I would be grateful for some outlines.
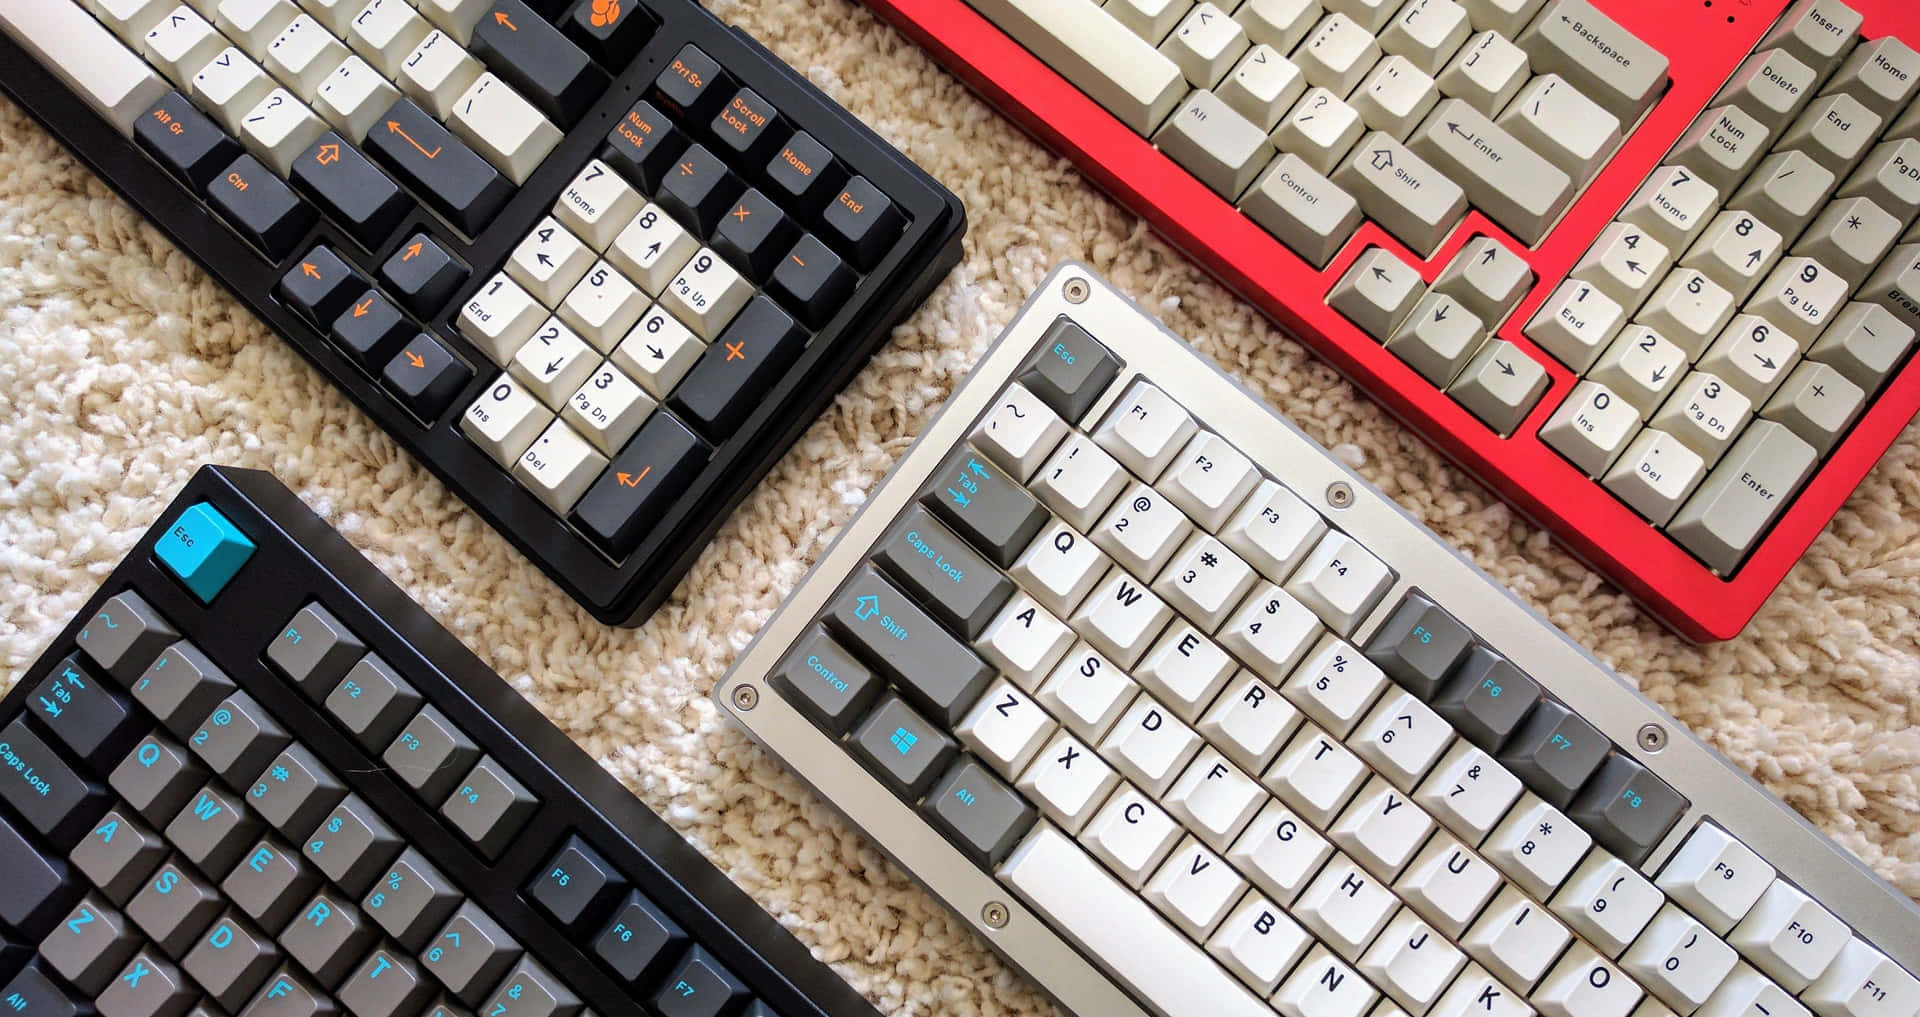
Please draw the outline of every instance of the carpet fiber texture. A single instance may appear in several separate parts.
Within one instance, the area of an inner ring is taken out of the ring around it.
[[[956,191],[971,210],[965,260],[750,497],[656,616],[637,631],[600,627],[18,109],[0,99],[0,608],[0,683],[14,680],[202,462],[270,469],[889,1015],[1040,1014],[1050,1005],[840,819],[716,714],[708,691],[1053,264],[1083,258],[1254,389],[1907,894],[1920,894],[1920,443],[1909,429],[1740,639],[1704,649],[1677,640],[1082,180],[982,103],[903,38],[847,0],[717,0],[715,5]]]

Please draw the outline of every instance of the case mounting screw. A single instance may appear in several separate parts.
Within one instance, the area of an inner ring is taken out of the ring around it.
[[[1354,502],[1355,498],[1353,490],[1350,485],[1345,482],[1335,482],[1326,489],[1326,498],[1329,505],[1335,509],[1344,509],[1350,507]]]
[[[1074,304],[1083,303],[1090,294],[1090,287],[1084,279],[1078,277],[1074,277],[1067,280],[1062,288],[1067,301]]]
[[[760,696],[757,688],[749,684],[743,684],[736,687],[732,695],[732,701],[735,707],[744,712],[751,711],[757,706]]]
[[[1640,728],[1637,735],[1637,743],[1644,750],[1648,752],[1659,752],[1667,745],[1668,737],[1665,728],[1659,724],[1649,723]]]
[[[1010,920],[1010,911],[1004,903],[997,901],[991,901],[984,906],[981,913],[983,921],[990,927],[994,929],[1004,928]]]

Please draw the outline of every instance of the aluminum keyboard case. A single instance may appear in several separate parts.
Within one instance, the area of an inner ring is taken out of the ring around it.
[[[1529,249],[1477,209],[1425,260],[1369,220],[1324,270],[1315,269],[962,0],[865,0],[993,105],[1153,227],[1156,232],[1322,357],[1416,433],[1476,476],[1679,634],[1701,642],[1729,639],[1740,632],[1920,408],[1920,356],[1901,366],[1731,578],[1720,577],[1538,438],[1538,433],[1578,379],[1520,331],[1784,11],[1791,0],[1593,0],[1595,5],[1671,60],[1671,87],[1540,245]],[[1539,279],[1496,335],[1527,350],[1549,372],[1550,388],[1510,438],[1501,438],[1458,403],[1330,307],[1323,298],[1369,246],[1384,246],[1432,282],[1476,233],[1497,237],[1532,266]],[[1920,47],[1920,4],[1907,0],[1851,0],[1874,36],[1894,34]]]
[[[422,205],[416,205],[383,246],[369,252],[322,216],[286,259],[271,265],[193,193],[112,127],[9,36],[0,32],[0,87],[38,122],[344,392],[400,444],[602,623],[634,627],[663,602],[734,508],[945,275],[959,261],[966,214],[957,197],[742,31],[727,27],[691,0],[636,0],[662,27],[479,236],[468,242]],[[485,355],[457,331],[457,314],[603,144],[608,133],[682,46],[690,42],[712,57],[740,83],[775,102],[797,129],[806,130],[895,201],[911,219],[908,230],[727,441],[631,556],[616,564],[460,432],[460,414],[500,373]],[[379,266],[421,227],[472,269],[472,275],[427,327],[476,370],[452,409],[425,427],[331,344],[325,335],[272,295],[278,280],[317,244],[326,243],[375,277]]]
[[[622,999],[630,993],[521,894],[521,876],[539,870],[571,830],[577,831],[693,937],[785,1017],[879,1017],[874,1009],[635,795],[599,765],[269,473],[204,466],[156,521],[168,525],[190,506],[207,501],[252,539],[257,550],[212,606],[203,604],[157,562],[153,549],[165,525],[151,527],[0,703],[0,717],[24,708],[36,681],[74,647],[78,633],[111,596],[131,587],[304,742],[338,760],[366,755],[323,710],[265,663],[265,641],[310,600],[319,599],[373,651],[542,800],[523,833],[491,864],[395,779],[354,776],[352,791],[370,803],[408,844],[419,845],[444,867],[458,860],[463,892],[531,948],[538,961],[589,1000]]]
[[[1710,818],[1742,840],[1904,967],[1920,965],[1920,906],[1903,896],[1420,523],[1084,265],[1066,263],[1054,270],[749,647],[714,692],[718,705],[750,734],[1067,1010],[1082,1017],[1147,1017],[1147,1012],[999,883],[992,880],[769,684],[766,678],[946,457],[968,435],[1058,316],[1071,317],[1124,362],[1124,368],[1083,422],[1098,422],[1136,376],[1147,378],[1383,560],[1399,575],[1348,642],[1363,646],[1410,589],[1420,589],[1693,802],[1641,868],[1655,873],[1701,819]],[[1661,729],[1667,744],[1655,753],[1639,748],[1638,734],[1648,724]],[[1002,928],[987,923],[984,913],[997,902],[1011,915]],[[1337,485],[1351,490],[1352,504],[1337,509],[1328,498]],[[1084,302],[1072,298],[1077,284],[1087,287]]]

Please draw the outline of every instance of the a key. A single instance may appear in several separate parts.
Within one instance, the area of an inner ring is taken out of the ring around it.
[[[1660,888],[1717,933],[1725,934],[1745,915],[1774,879],[1775,870],[1742,842],[1716,825],[1701,824],[1662,869],[1657,881]]]
[[[164,650],[147,671],[131,684],[134,697],[158,718],[166,728],[181,738],[188,737],[216,704],[234,688],[231,680],[196,647],[183,641]]]
[[[1484,751],[1465,741],[1456,741],[1414,794],[1414,802],[1432,814],[1437,821],[1471,842],[1483,840],[1523,791],[1520,781]]]
[[[360,1017],[384,1013],[417,1012],[431,999],[436,989],[412,959],[388,946],[383,946],[372,951],[338,988],[337,995],[347,1010]]]
[[[1537,705],[1499,755],[1501,762],[1515,772],[1535,794],[1557,807],[1565,807],[1573,795],[1600,764],[1608,751],[1609,741],[1585,719],[1557,701],[1545,700]]]
[[[203,718],[198,729],[189,737],[189,743],[210,769],[232,784],[239,784],[259,772],[290,740],[288,735],[257,702],[244,693],[236,693],[227,697]]]
[[[751,167],[765,167],[791,135],[792,129],[786,119],[774,105],[750,89],[741,88],[733,94],[710,123],[709,129],[727,158],[739,164]]]
[[[1368,74],[1349,100],[1366,125],[1403,141],[1407,141],[1415,127],[1434,107],[1441,97],[1432,77],[1403,56],[1390,55],[1380,61]]]
[[[1882,117],[1888,117],[1903,109],[1913,98],[1916,84],[1920,84],[1920,54],[1899,38],[1888,36],[1857,44],[1825,87],[1826,91],[1845,93]]]
[[[324,706],[364,748],[385,747],[420,706],[420,694],[381,658],[372,653],[361,659],[327,698]]]
[[[513,185],[408,98],[403,98],[387,111],[379,125],[368,136],[365,145],[375,159],[384,163],[414,192],[420,194],[459,231],[471,237],[489,223],[513,192]]]
[[[1461,944],[1470,955],[1490,972],[1509,985],[1531,985],[1539,980],[1571,939],[1567,928],[1539,905],[1528,899],[1514,886],[1508,885],[1469,931]]]
[[[1237,976],[1260,991],[1271,993],[1283,976],[1307,951],[1312,942],[1308,934],[1279,907],[1256,893],[1250,893],[1209,938],[1207,944],[1210,953]]]
[[[1422,809],[1412,804],[1404,794],[1376,775],[1368,783],[1328,831],[1329,836],[1345,853],[1378,878],[1390,879],[1404,867],[1434,829],[1433,818]]]
[[[414,233],[407,243],[396,249],[381,268],[381,279],[408,309],[418,316],[429,318],[436,316],[468,278],[468,269],[447,252],[444,246],[427,232]]]
[[[1250,45],[1243,28],[1218,6],[1204,0],[1191,9],[1174,29],[1166,35],[1159,49],[1175,62],[1189,82],[1208,95]]]
[[[337,130],[357,142],[363,141],[399,94],[391,83],[359,56],[350,56],[324,79],[313,96],[314,109]],[[406,9],[403,5],[387,9],[400,10]]]
[[[1466,957],[1440,937],[1411,911],[1402,909],[1360,960],[1359,970],[1381,985],[1396,1000],[1418,1010],[1424,1010],[1433,1004],[1463,966]]]
[[[942,828],[952,841],[979,864],[987,866],[997,865],[1028,831],[1037,815],[1033,807],[972,759],[962,759],[934,786],[922,808],[934,823]]]
[[[1874,391],[1913,345],[1915,332],[1912,326],[1896,318],[1882,304],[1852,303],[1842,310],[1819,340],[1808,352],[1808,357],[1831,367],[1864,392]]]
[[[94,769],[120,758],[146,728],[128,701],[89,668],[76,653],[57,663],[27,698],[27,711],[40,719],[66,748]]]
[[[595,351],[569,327],[555,318],[549,318],[534,335],[514,356],[509,366],[509,373],[550,408],[558,409],[581,384],[586,382],[600,362]]]
[[[549,315],[548,309],[509,277],[507,272],[497,274],[470,297],[458,316],[458,330],[498,364],[507,365]]]
[[[358,910],[331,890],[322,890],[298,910],[296,916],[276,939],[290,957],[325,984],[337,984],[377,940],[379,932]]]
[[[1238,66],[1219,83],[1215,93],[1226,105],[1264,133],[1271,132],[1304,91],[1306,84],[1299,68],[1273,47],[1265,44],[1255,44],[1241,57]]]
[[[970,441],[1021,482],[1029,479],[1067,434],[1066,426],[1052,410],[1017,381],[1009,384],[985,419],[979,423],[969,437]]]
[[[812,328],[821,328],[837,314],[854,287],[856,280],[853,270],[814,236],[807,234],[802,236],[776,265],[768,282],[768,290]]]
[[[1620,218],[1647,231],[1671,250],[1686,250],[1721,203],[1718,191],[1696,173],[1682,166],[1662,166],[1653,173],[1629,201]]]
[[[676,968],[662,980],[662,986],[653,999],[653,1008],[664,1017],[705,1017],[710,1014],[734,1012],[750,994],[746,986],[701,946],[689,949]]]
[[[1394,572],[1378,558],[1346,534],[1335,531],[1324,536],[1285,585],[1285,589],[1307,607],[1337,634],[1347,635],[1371,612],[1393,580]]]
[[[1307,91],[1271,137],[1282,152],[1295,155],[1316,172],[1324,175],[1333,174],[1367,129],[1359,113],[1340,96],[1317,84]]]
[[[565,296],[595,262],[593,251],[553,217],[540,219],[507,258],[507,273],[532,295],[548,307],[558,307]]]
[[[482,65],[449,35],[437,28],[427,34],[402,62],[395,79],[403,92],[435,116],[443,119],[451,114],[455,101],[475,82],[483,70]]]
[[[219,127],[193,107],[180,92],[169,92],[131,123],[134,140],[172,174],[197,191],[205,189],[216,173],[225,169],[240,153],[239,145]]]
[[[721,443],[737,429],[804,347],[808,333],[770,299],[756,295],[734,316],[670,395],[666,404],[712,443]],[[677,293],[682,281],[702,274],[699,266],[713,255],[703,251],[668,291]],[[696,293],[711,283],[711,277],[732,271],[717,264],[707,275],[710,281],[693,283]]]
[[[1380,994],[1346,962],[1323,946],[1315,945],[1272,998],[1276,1009],[1287,1014],[1323,1014],[1327,1017],[1360,1017],[1371,1012]]]
[[[1888,1017],[1897,1013],[1920,989],[1920,982],[1862,939],[1853,936],[1826,970],[1801,996],[1802,1001],[1823,1017]]]
[[[1357,792],[1368,775],[1367,766],[1342,745],[1314,726],[1305,725],[1262,778],[1263,783],[1291,808],[1317,828],[1325,828]]]
[[[1776,145],[1777,150],[1800,150],[1842,179],[1849,174],[1879,133],[1884,119],[1846,93],[1835,93],[1816,99],[1781,135]]]
[[[566,513],[601,473],[608,461],[565,422],[556,419],[529,446],[512,467],[514,476],[557,513]]]
[[[1443,94],[1460,99],[1487,117],[1495,116],[1511,102],[1528,80],[1529,74],[1526,54],[1506,36],[1487,29],[1472,36],[1445,67],[1437,72],[1438,84]]]
[[[1394,884],[1395,889],[1417,913],[1445,935],[1458,939],[1504,882],[1491,865],[1462,846],[1459,841],[1444,831],[1433,836]]]
[[[200,990],[177,968],[149,945],[136,953],[96,1001],[98,1012],[104,1017],[139,1017],[146,1014],[155,1017],[183,1017],[198,997]]]
[[[275,89],[242,116],[239,127],[239,136],[245,148],[282,178],[288,176],[296,159],[325,133],[327,125],[299,100],[282,89]],[[223,192],[216,181],[213,194],[217,196]],[[242,228],[256,228],[249,221]],[[229,197],[229,204],[237,204]]]
[[[678,272],[660,295],[661,305],[689,327],[703,340],[712,342],[748,304],[754,288],[730,265],[710,248],[702,248]]]
[[[153,945],[173,957],[182,957],[193,941],[221,912],[226,905],[215,889],[199,879],[183,858],[175,855],[162,865],[126,906],[126,915],[148,935]]]
[[[236,1012],[252,997],[263,982],[279,966],[281,954],[277,946],[233,910],[229,910],[200,937],[182,961],[182,970],[197,982],[213,1001],[225,1009]]]
[[[1467,198],[1460,185],[1386,133],[1376,131],[1361,140],[1332,179],[1353,194],[1365,211],[1420,255],[1431,254],[1467,210]]]
[[[1297,155],[1287,151],[1274,161],[1257,183],[1241,199],[1239,208],[1301,256],[1323,268],[1344,245],[1362,222],[1362,213],[1354,198]]]
[[[444,923],[461,900],[460,892],[414,849],[408,847],[379,878],[362,902],[365,913],[408,950],[422,951],[427,941]]]
[[[1557,74],[1550,73],[1535,78],[1520,90],[1497,122],[1521,144],[1534,151],[1569,175],[1576,186],[1592,178],[1621,142],[1621,124],[1617,117]]]
[[[108,781],[115,792],[152,824],[164,823],[172,818],[206,779],[206,771],[184,748],[159,735],[149,735],[138,744],[112,773]]]
[[[289,254],[314,221],[314,211],[277,177],[251,155],[241,155],[213,180],[209,187],[209,200],[226,221],[275,262]]]
[[[144,883],[166,856],[169,848],[160,837],[139,821],[136,813],[122,805],[109,811],[95,823],[69,855],[74,868],[94,883],[113,906],[123,906]]]
[[[598,351],[609,352],[637,324],[650,302],[640,290],[604,260],[594,264],[568,293],[558,308],[558,316]]]
[[[1850,288],[1846,279],[1814,259],[1797,255],[1782,259],[1748,301],[1745,310],[1771,322],[1794,338],[1797,346],[1805,348],[1824,330],[1832,316],[1842,309]]]
[[[1070,320],[1062,319],[1052,324],[1038,346],[1021,368],[1017,380],[1070,425],[1076,425],[1117,376],[1120,365],[1110,352],[1082,328]]]
[[[1425,292],[1425,287],[1417,271],[1383,248],[1371,248],[1356,261],[1328,297],[1329,303],[1371,335],[1384,340],[1410,315]]]
[[[56,857],[42,855],[23,829],[17,828],[11,818],[0,815],[0,848],[9,852],[8,857],[16,860],[5,883],[0,883],[0,918],[28,938],[45,935],[70,907],[81,897],[84,887],[79,881],[71,879],[69,867]]]
[[[1387,886],[1345,857],[1335,856],[1293,904],[1295,917],[1309,930],[1344,956],[1358,958],[1362,950],[1384,927],[1399,904]]]
[[[1835,174],[1802,151],[1785,151],[1769,155],[1730,200],[1731,207],[1748,211],[1782,235],[1796,235],[1825,204],[1837,181]]]
[[[1573,270],[1572,277],[1595,286],[1624,308],[1638,308],[1652,290],[1667,274],[1673,263],[1673,255],[1664,244],[1639,227],[1627,222],[1615,222],[1608,225]]]
[[[1643,429],[1601,479],[1606,488],[1657,527],[1665,525],[1705,474],[1708,465],[1699,453],[1657,425]]]
[[[404,782],[429,800],[443,800],[455,780],[478,758],[479,750],[468,737],[434,707],[427,706],[414,717],[387,748],[382,759]]]
[[[396,185],[355,148],[330,131],[319,138],[293,162],[291,177],[294,186],[313,199],[327,217],[342,226],[357,240],[370,249],[378,246],[399,224],[411,204]]]
[[[603,156],[609,164],[646,193],[656,193],[681,153],[687,150],[687,139],[673,121],[646,100],[636,103],[615,125],[607,136]]]
[[[460,425],[463,433],[486,451],[503,467],[510,467],[545,429],[555,415],[541,403],[540,399],[508,374],[503,374],[464,411]]]
[[[325,80],[349,55],[347,48],[330,29],[314,19],[310,14],[303,13],[295,17],[268,46],[262,60],[264,68],[290,90],[302,96],[314,95]]]
[[[874,559],[962,637],[970,639],[978,635],[1011,594],[1013,585],[924,508],[916,505],[904,513],[874,553]]]
[[[861,271],[872,271],[906,226],[906,218],[886,195],[864,177],[856,175],[848,180],[823,213],[821,221],[823,235],[839,249]]]
[[[1756,403],[1764,402],[1799,361],[1799,349],[1791,336],[1776,330],[1764,319],[1751,315],[1740,315],[1731,321],[1699,363],[1700,370],[1721,378]]]
[[[1573,182],[1566,174],[1462,100],[1450,99],[1438,105],[1410,141],[1411,147],[1463,187],[1472,203],[1528,243],[1537,243],[1550,223],[1557,219],[1573,195]]]
[[[1812,469],[1816,458],[1812,448],[1785,425],[1762,419],[1749,426],[1668,527],[1669,533],[1717,572],[1725,575],[1733,570]]]
[[[602,364],[575,392],[563,409],[562,416],[599,451],[607,455],[616,455],[657,406],[657,402],[624,373],[607,364]]]
[[[1622,331],[1588,372],[1588,378],[1605,387],[1616,397],[1631,403],[1643,419],[1660,407],[1686,372],[1687,358],[1685,351],[1655,331],[1640,325],[1633,325]]]
[[[450,824],[489,857],[497,856],[506,844],[516,836],[539,804],[538,799],[491,758],[483,756],[459,783],[439,811]]]
[[[1877,206],[1869,199],[1856,197],[1838,200],[1828,206],[1794,245],[1792,253],[1812,258],[1848,279],[1862,278],[1877,264],[1892,246],[1901,229],[1901,221]]]
[[[875,708],[851,735],[851,747],[898,793],[910,799],[918,799],[945,768],[956,750],[954,740],[943,731],[928,722],[896,695],[886,692]]]
[[[429,949],[422,957],[422,966],[443,984],[459,1000],[473,1006],[492,988],[521,955],[522,949],[500,926],[472,901],[462,904],[429,944]]]
[[[1920,284],[1920,245],[1906,244],[1894,250],[1859,290],[1858,295],[1860,300],[1879,305],[1907,328],[1920,327],[1920,306],[1916,306],[1911,294],[1917,292],[1915,284]],[[1822,284],[1831,288],[1835,280],[1829,278]],[[1830,289],[1821,293],[1820,299],[1827,299]],[[1805,266],[1800,267],[1804,276]]]
[[[1408,692],[1383,696],[1349,739],[1351,747],[1397,788],[1404,792],[1410,792],[1453,741],[1453,733],[1426,704]]]
[[[1266,165],[1269,152],[1266,133],[1210,91],[1195,91],[1154,135],[1154,144],[1227,200],[1236,200]],[[1228,25],[1234,24],[1209,3],[1194,12],[1196,16],[1210,13]]]
[[[0,738],[14,758],[0,774],[0,798],[15,808],[18,814],[62,851],[71,848],[105,809],[110,799],[105,788],[72,768],[55,749],[26,726],[25,717],[17,717],[0,732]]]
[[[108,980],[120,971],[140,944],[140,937],[127,920],[97,893],[91,893],[58,923],[39,947],[45,963],[83,993],[98,994],[106,987]]]
[[[1042,748],[1056,734],[1058,727],[1027,693],[1002,677],[988,687],[954,729],[962,744],[1004,776],[1011,779],[1026,771]],[[1061,668],[1071,667],[1078,656],[1084,664],[1089,658],[1076,651],[1063,662]],[[1091,666],[1111,667],[1089,649],[1083,652],[1094,660]]]
[[[519,0],[497,0],[475,26],[470,42],[473,52],[535,106],[566,129],[572,127],[604,90],[608,80],[584,52],[557,29],[550,20],[537,14]]]
[[[1038,805],[1043,814],[1067,833],[1077,832],[1108,797],[1120,780],[1112,768],[1069,732],[1055,731],[1014,785],[1022,795]]]
[[[1256,579],[1254,571],[1212,536],[1194,533],[1170,560],[1151,588],[1183,616],[1200,622],[1209,632],[1221,623],[1230,609],[1237,605]]]
[[[798,233],[793,223],[774,202],[757,189],[749,188],[735,203],[733,209],[723,216],[713,235],[713,248],[753,279],[764,282],[793,249]]]
[[[424,333],[420,333],[403,345],[381,371],[382,386],[417,418],[426,421],[436,420],[449,409],[472,377],[472,371],[440,342]]]
[[[181,853],[204,871],[227,872],[264,830],[258,818],[244,809],[239,796],[231,794],[218,784],[210,782],[197,792],[165,828],[166,837]]]
[[[1611,963],[1584,943],[1575,942],[1533,993],[1532,1000],[1547,1017],[1628,1017],[1641,995],[1640,989]]]
[[[646,983],[659,972],[662,964],[679,955],[687,940],[686,934],[642,894],[635,892],[629,894],[593,941],[594,954],[625,981]]]
[[[1574,371],[1584,372],[1591,366],[1614,337],[1626,318],[1622,306],[1597,287],[1576,279],[1569,279],[1537,310],[1525,329],[1525,335]]]
[[[1419,0],[1398,11],[1380,34],[1381,46],[1387,53],[1403,57],[1428,76],[1438,75],[1445,64],[1468,39],[1471,29],[1466,10],[1450,0]]]
[[[1865,197],[1903,221],[1910,219],[1920,210],[1920,141],[1911,138],[1884,141],[1872,150],[1854,173],[1841,187],[1838,193],[1839,198]]]
[[[1325,88],[1337,98],[1344,98],[1352,94],[1364,76],[1379,60],[1382,54],[1378,42],[1370,30],[1345,13],[1337,12],[1328,15],[1311,32],[1292,56],[1310,85]]]
[[[1591,846],[1591,837],[1563,814],[1531,793],[1526,793],[1482,846],[1482,852],[1502,873],[1536,899],[1546,898],[1569,874]]]
[[[656,296],[664,292],[671,281],[701,248],[697,240],[662,208],[648,203],[618,234],[606,254],[607,260],[647,292]]]
[[[1701,271],[1718,285],[1729,291],[1736,302],[1744,300],[1771,268],[1784,249],[1784,237],[1745,211],[1731,210],[1718,214],[1681,262],[1684,267]]]
[[[1608,956],[1617,956],[1639,935],[1665,902],[1664,896],[1631,865],[1600,851],[1588,857],[1552,898],[1552,910],[1576,931],[1604,950]]]
[[[1426,596],[1417,592],[1407,594],[1389,618],[1374,634],[1366,647],[1366,654],[1400,685],[1424,700],[1430,699],[1473,643],[1472,633]]]
[[[849,646],[862,651],[885,672],[894,677],[921,708],[932,713],[947,726],[957,722],[981,695],[993,674],[983,662],[878,573],[864,568],[856,582],[841,592],[828,615],[828,623]]]
[[[193,74],[189,86],[195,98],[208,107],[230,133],[240,132],[242,118],[272,90],[273,82],[262,69],[237,48],[229,46]]]
[[[1307,716],[1336,736],[1344,738],[1354,727],[1386,686],[1386,677],[1379,667],[1336,636],[1322,634],[1306,660],[1281,685],[1280,692]]]
[[[1224,917],[1225,913],[1239,898],[1246,885],[1245,881],[1214,854],[1192,837],[1186,837],[1145,885],[1142,896],[1165,916],[1195,939],[1200,939]]]

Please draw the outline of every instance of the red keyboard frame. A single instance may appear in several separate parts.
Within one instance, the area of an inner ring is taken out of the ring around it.
[[[1737,635],[1920,407],[1920,356],[1905,363],[1731,578],[1721,578],[1539,439],[1538,432],[1575,384],[1577,377],[1520,330],[1787,7],[1789,0],[1599,0],[1598,7],[1671,60],[1671,87],[1544,243],[1531,249],[1475,209],[1431,258],[1422,259],[1369,220],[1324,270],[1315,269],[961,0],[866,0],[870,5],[1043,143],[1072,159],[1090,178],[1232,289],[1260,308],[1433,444],[1555,535],[1568,549],[1624,588],[1658,618],[1692,641],[1717,641]],[[1497,237],[1532,265],[1537,282],[1497,334],[1529,352],[1549,373],[1551,387],[1511,437],[1503,438],[1320,299],[1298,300],[1300,294],[1324,295],[1370,245],[1387,248],[1434,281],[1459,249],[1478,233]],[[1868,37],[1896,34],[1920,44],[1920,5],[1903,0],[1851,0],[1865,14]]]

